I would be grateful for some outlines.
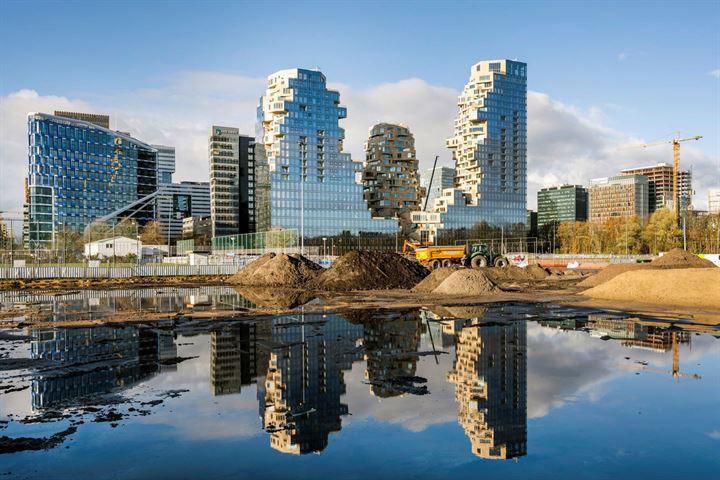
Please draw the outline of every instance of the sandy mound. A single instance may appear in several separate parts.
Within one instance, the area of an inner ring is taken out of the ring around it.
[[[324,269],[301,255],[294,254],[290,255],[269,253],[264,255],[240,270],[226,281],[231,284],[254,286],[273,286],[300,287],[315,277]]]
[[[688,268],[717,268],[714,264],[708,260],[702,259],[681,249],[674,249],[661,257],[654,259],[652,262],[643,264],[612,264],[606,267],[598,273],[589,277],[578,284],[578,286],[585,287],[595,287],[608,281],[625,272],[637,270],[675,269]]]
[[[234,289],[242,296],[251,302],[264,309],[277,310],[289,310],[313,300],[315,296],[308,292],[302,290],[268,287],[239,287]]]
[[[589,276],[577,285],[581,287],[594,287],[610,280],[623,273],[630,271],[641,269],[647,269],[649,264],[630,263],[632,264],[611,264],[604,268],[596,274]]]
[[[510,282],[527,281],[542,280],[551,275],[548,271],[536,264],[533,264],[523,268],[515,266],[510,266],[503,268],[488,267],[480,269],[486,276],[496,283]]]
[[[619,275],[603,284],[585,291],[582,295],[598,299],[633,301],[647,303],[675,306],[711,307],[720,308],[720,268],[685,269],[648,269],[636,271],[628,271]]]
[[[459,266],[452,266],[450,267],[440,268],[433,271],[412,289],[413,292],[425,293],[429,293],[436,289],[439,285],[453,273],[464,268]]]
[[[344,291],[357,290],[388,289],[397,288],[410,289],[428,275],[428,270],[418,263],[394,253],[363,251],[351,251],[336,260],[333,265],[307,284],[307,289]]]
[[[453,273],[438,286],[432,293],[436,294],[453,295],[480,295],[497,291],[499,290],[493,281],[491,280],[481,271],[473,269],[463,269]]]
[[[675,248],[662,256],[655,259],[651,262],[651,266],[679,268],[707,268],[716,267],[713,263],[683,250],[679,248]]]
[[[430,309],[433,313],[441,317],[446,318],[469,319],[473,318],[478,319],[483,317],[487,312],[487,307],[477,306],[437,306]]]

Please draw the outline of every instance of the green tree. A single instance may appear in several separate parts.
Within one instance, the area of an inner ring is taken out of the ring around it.
[[[655,211],[650,217],[649,220],[642,233],[642,237],[651,253],[655,253],[682,246],[682,233],[676,222],[672,210],[663,208]]]

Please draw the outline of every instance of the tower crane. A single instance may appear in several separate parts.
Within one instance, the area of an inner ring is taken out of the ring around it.
[[[681,139],[678,131],[676,136],[674,139],[639,145],[639,147],[644,148],[667,144],[671,144],[673,147],[673,211],[676,222],[679,217],[679,190],[678,181],[680,165],[680,143],[693,140],[697,141],[704,137],[698,135]]]

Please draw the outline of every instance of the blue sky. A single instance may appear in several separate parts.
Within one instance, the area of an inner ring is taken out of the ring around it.
[[[281,68],[319,66],[331,82],[356,92],[369,92],[380,86],[417,78],[434,88],[459,91],[467,80],[470,65],[482,59],[515,58],[528,62],[529,90],[547,95],[552,105],[563,105],[583,118],[632,138],[647,141],[670,137],[676,129],[687,135],[703,134],[706,138],[689,148],[716,166],[720,151],[720,1],[559,2],[400,2],[358,1],[273,2],[270,6],[248,2],[213,1],[99,2],[21,2],[0,0],[0,94],[4,97],[22,90],[79,101],[127,119],[134,114],[147,117],[146,112],[127,112],[128,98],[147,91],[167,92],[187,72],[229,76],[239,95],[256,100],[263,93],[261,84],[237,82],[239,78],[260,79]],[[452,119],[444,120],[448,125],[437,132],[440,139],[420,152],[430,159],[452,129]],[[187,89],[175,97],[174,113],[181,108]],[[363,107],[357,101],[349,111],[349,119]],[[155,105],[156,121],[161,121],[163,109]],[[255,115],[250,107],[239,122]],[[594,161],[584,155],[573,155],[578,159]]]

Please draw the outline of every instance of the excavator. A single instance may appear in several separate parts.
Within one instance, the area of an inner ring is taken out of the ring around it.
[[[500,268],[507,267],[509,263],[508,259],[500,253],[492,251],[486,244],[470,244],[463,246],[443,246],[423,245],[419,242],[413,242],[405,240],[402,251],[403,255],[410,258],[414,257],[416,261],[433,270],[443,267],[449,267],[455,265],[460,265],[473,268],[481,268],[491,266]]]

